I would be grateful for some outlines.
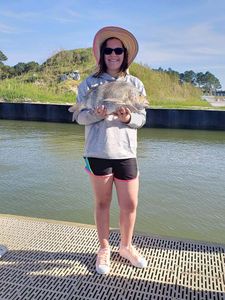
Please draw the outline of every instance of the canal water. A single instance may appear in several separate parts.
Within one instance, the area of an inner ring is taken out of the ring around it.
[[[179,130],[142,128],[138,132],[138,151],[140,174],[140,183],[139,204],[135,231],[149,234],[222,243],[225,245],[225,132],[220,131]],[[76,222],[90,224],[94,224],[92,194],[88,176],[84,169],[84,164],[82,156],[84,141],[84,127],[73,124],[67,124],[0,120],[0,214],[10,214]],[[116,196],[114,191],[111,213],[111,227],[118,227],[118,206]]]

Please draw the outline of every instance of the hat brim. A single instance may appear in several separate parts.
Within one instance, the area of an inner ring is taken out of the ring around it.
[[[136,56],[138,52],[138,43],[136,39],[132,33],[122,28],[113,26],[109,26],[101,29],[97,32],[94,38],[93,45],[93,53],[95,57],[97,64],[99,64],[100,56],[100,49],[103,42],[107,39],[112,37],[117,38],[121,41],[128,52],[128,66],[132,63]]]

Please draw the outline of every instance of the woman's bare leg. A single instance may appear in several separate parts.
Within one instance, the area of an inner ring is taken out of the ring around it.
[[[115,179],[115,183],[117,194],[120,210],[120,225],[121,241],[121,245],[126,246],[128,246],[132,244],[132,240],[133,234],[136,218],[136,213],[138,201],[139,179],[139,177],[135,178],[136,179],[126,181]]]
[[[95,221],[97,229],[100,246],[100,248],[104,248],[109,247],[109,235],[110,213],[110,206],[112,197],[113,177],[114,176],[96,176],[91,174],[90,177],[94,194],[95,202]]]

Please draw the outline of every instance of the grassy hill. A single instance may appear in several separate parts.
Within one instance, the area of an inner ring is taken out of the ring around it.
[[[76,97],[77,87],[81,81],[95,70],[95,62],[93,57],[91,47],[86,49],[64,50],[57,53],[44,62],[37,71],[30,71],[14,78],[2,80],[0,86],[0,100],[10,102],[32,102],[55,103],[74,103]],[[178,77],[168,73],[153,70],[147,66],[142,65],[137,63],[133,63],[130,68],[130,73],[140,78],[144,83],[150,103],[151,107],[194,107],[199,106],[206,107],[210,105],[201,99],[201,90],[187,83],[180,84]],[[72,73],[71,72],[78,70],[81,76],[80,80],[68,79],[64,81],[59,81],[60,75]]]

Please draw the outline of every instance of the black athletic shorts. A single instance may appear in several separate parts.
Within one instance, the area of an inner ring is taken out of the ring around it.
[[[97,176],[109,176],[113,175],[116,179],[125,180],[129,180],[137,178],[138,172],[137,162],[136,158],[120,159],[104,159],[98,158],[84,157],[86,164],[85,168],[88,172]]]

